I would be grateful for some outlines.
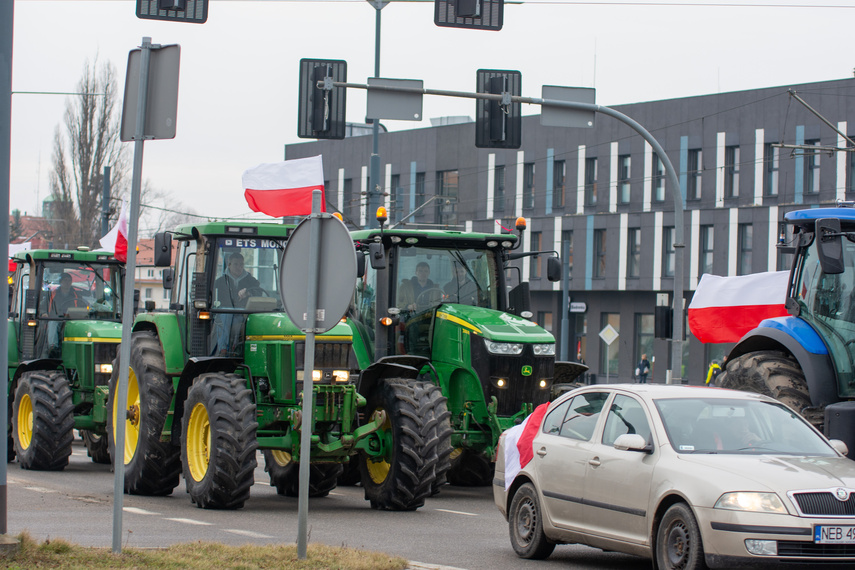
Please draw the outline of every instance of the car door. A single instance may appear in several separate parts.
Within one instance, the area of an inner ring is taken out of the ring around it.
[[[608,392],[599,391],[580,394],[572,398],[567,405],[552,411],[565,410],[560,417],[549,414],[542,423],[544,427],[534,441],[534,463],[541,492],[544,498],[544,507],[553,525],[564,528],[578,528],[587,517],[587,507],[582,502],[584,479],[591,452],[591,439],[595,432]]]
[[[589,516],[586,524],[593,533],[636,543],[646,543],[648,539],[648,510],[650,502],[650,488],[659,451],[652,433],[649,416],[642,402],[626,394],[616,394],[608,409],[601,433],[597,433],[589,449],[583,492],[583,497],[588,508]],[[652,453],[615,449],[614,443],[618,436],[627,433],[636,433],[643,436],[652,449]]]

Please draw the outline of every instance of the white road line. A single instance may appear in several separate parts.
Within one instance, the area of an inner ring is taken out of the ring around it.
[[[51,489],[35,486],[25,486],[24,488],[28,490],[29,490],[42,493],[55,493],[58,491]]]
[[[470,516],[479,516],[475,513],[472,513],[459,511],[443,509],[434,509],[437,511],[455,514]]]
[[[123,507],[123,511],[134,514],[145,515],[154,515],[156,516],[161,514],[139,508],[131,507]]]
[[[226,532],[246,537],[252,538],[267,539],[271,539],[275,537],[263,534],[245,530],[235,529],[222,529]]]
[[[194,525],[207,526],[211,526],[212,523],[205,522],[192,519],[180,518],[167,518],[164,520],[167,520]]]

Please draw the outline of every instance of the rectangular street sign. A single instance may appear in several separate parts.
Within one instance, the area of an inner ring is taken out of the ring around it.
[[[176,130],[180,51],[180,45],[169,45],[156,49],[152,49],[148,79],[146,116],[144,130],[144,140],[175,138]],[[134,49],[129,54],[124,94],[120,140],[126,142],[133,140],[136,130],[136,118],[140,81],[141,49]]]
[[[136,0],[136,14],[139,19],[169,20],[193,23],[205,23],[207,19],[207,10],[208,0]]]

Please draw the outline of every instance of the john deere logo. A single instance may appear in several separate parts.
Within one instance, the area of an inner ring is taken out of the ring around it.
[[[531,375],[533,371],[531,366],[527,365],[522,367],[521,372],[523,376],[529,376]]]

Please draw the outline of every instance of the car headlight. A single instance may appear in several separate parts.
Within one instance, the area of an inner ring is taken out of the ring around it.
[[[555,356],[555,343],[545,343],[543,344],[534,344],[533,347],[534,354],[537,356]]]
[[[522,343],[511,343],[493,342],[485,339],[486,348],[491,354],[502,355],[518,355],[522,353],[523,347]]]
[[[777,494],[773,493],[749,492],[730,492],[721,496],[715,504],[715,508],[743,511],[770,513],[787,514],[787,510]]]

